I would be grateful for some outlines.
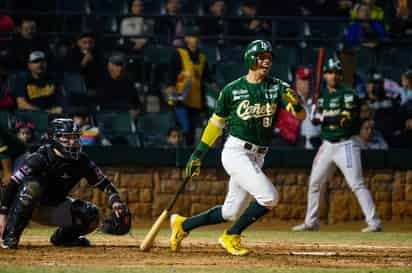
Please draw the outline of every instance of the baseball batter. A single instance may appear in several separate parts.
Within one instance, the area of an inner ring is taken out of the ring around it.
[[[171,248],[174,252],[179,250],[182,240],[188,235],[190,231],[200,226],[222,223],[228,220],[235,221],[231,228],[225,231],[219,239],[220,245],[230,253],[234,255],[245,255],[249,252],[247,248],[241,246],[240,235],[245,229],[264,215],[278,203],[278,193],[270,180],[261,170],[267,150],[272,138],[273,125],[280,107],[284,108],[293,113],[300,120],[305,119],[306,114],[297,97],[288,84],[280,80],[269,76],[272,63],[272,46],[268,41],[257,40],[250,43],[245,50],[244,59],[248,69],[247,75],[241,77],[225,86],[219,95],[215,110],[203,132],[201,140],[187,163],[186,176],[199,175],[201,161],[207,151],[222,133],[223,128],[227,125],[229,136],[226,141],[222,153],[222,165],[230,177],[228,192],[224,204],[212,208],[198,215],[188,218],[175,214],[171,216]]]
[[[358,98],[354,91],[346,87],[342,83],[342,66],[339,60],[331,58],[326,63],[324,69],[324,78],[326,82],[326,89],[321,91],[321,96],[318,101],[317,112],[314,117],[314,121],[321,122],[321,137],[323,141],[314,160],[311,172],[309,184],[307,210],[305,220],[303,224],[293,227],[293,231],[315,231],[319,230],[319,210],[320,190],[322,186],[334,170],[334,163],[342,172],[351,189],[355,193],[366,220],[368,226],[361,231],[366,232],[377,232],[382,230],[381,222],[377,214],[373,200],[369,191],[366,187],[363,180],[360,153],[360,144],[352,137],[359,133],[359,116],[360,108]]]

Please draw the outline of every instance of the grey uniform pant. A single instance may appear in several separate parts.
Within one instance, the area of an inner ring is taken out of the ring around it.
[[[380,226],[381,222],[377,214],[375,206],[371,195],[369,191],[365,186],[362,174],[362,169],[360,153],[360,147],[359,142],[352,138],[347,140],[335,143],[324,141],[318,151],[313,163],[309,183],[307,209],[305,220],[305,224],[310,226],[317,225],[319,221],[319,212],[320,194],[321,186],[324,184],[335,169],[335,164],[341,171],[345,177],[346,181],[357,198],[368,225],[373,226]]]

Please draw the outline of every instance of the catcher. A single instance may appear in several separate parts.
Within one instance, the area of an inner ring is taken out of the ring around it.
[[[87,201],[71,198],[67,196],[73,187],[78,184],[81,178],[86,178],[90,185],[98,188],[106,193],[113,212],[111,218],[103,223],[102,230],[108,232],[116,234],[124,234],[129,231],[131,222],[130,213],[127,206],[123,204],[116,188],[88,156],[82,150],[79,140],[80,134],[72,119],[58,118],[53,120],[50,125],[49,139],[48,143],[38,148],[36,152],[28,155],[11,178],[11,182],[5,187],[0,187],[0,233],[3,237],[2,248],[17,248],[21,234],[31,220],[44,224],[58,227],[49,240],[56,246],[90,246],[90,241],[83,236],[92,232],[99,226],[99,210],[94,204]]]

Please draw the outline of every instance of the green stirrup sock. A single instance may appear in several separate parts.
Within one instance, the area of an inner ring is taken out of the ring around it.
[[[195,216],[186,219],[183,223],[183,230],[186,232],[190,232],[191,230],[196,228],[200,226],[217,224],[225,222],[225,221],[222,216],[222,206],[217,206],[210,209]]]
[[[255,201],[254,202],[249,205],[249,206],[244,212],[232,226],[231,228],[227,230],[227,234],[233,235],[234,234],[238,234],[240,235],[243,231],[244,230],[263,216],[270,210],[263,206],[262,206]]]

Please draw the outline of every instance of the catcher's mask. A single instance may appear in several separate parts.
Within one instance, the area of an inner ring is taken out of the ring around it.
[[[78,160],[82,147],[80,143],[80,132],[78,127],[74,123],[72,119],[68,118],[56,118],[51,123],[49,136],[58,152],[66,159],[73,160]]]

